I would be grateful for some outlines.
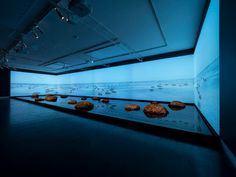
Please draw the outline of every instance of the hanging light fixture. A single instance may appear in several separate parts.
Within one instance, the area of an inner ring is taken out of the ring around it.
[[[39,36],[35,31],[34,29],[32,32],[33,36],[37,39],[39,38]]]
[[[87,58],[87,63],[94,63],[94,61],[92,57],[91,56],[88,60]]]
[[[59,8],[54,8],[54,9],[61,20],[64,20],[65,18],[63,14],[57,9]]]
[[[43,34],[43,32],[41,28],[37,25],[35,27],[36,30],[42,34]]]
[[[28,46],[27,45],[23,40],[22,43],[23,48],[27,48]]]

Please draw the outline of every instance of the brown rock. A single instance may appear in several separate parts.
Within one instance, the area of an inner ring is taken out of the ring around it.
[[[68,102],[68,104],[77,104],[77,101],[75,100],[70,99]]]
[[[98,100],[99,102],[100,98],[98,97],[94,97],[91,99],[96,100]]]
[[[91,102],[83,101],[82,102],[78,102],[75,106],[75,109],[82,111],[89,111],[93,109],[94,107],[94,106]]]
[[[148,104],[150,105],[146,105],[144,108],[144,112],[147,117],[154,118],[158,118],[165,117],[168,113],[168,112],[165,107],[160,104]]]
[[[102,99],[101,102],[105,103],[109,103],[109,99]]]
[[[55,102],[57,101],[57,96],[51,95],[47,95],[45,98],[46,101]]]
[[[128,104],[130,105],[126,105],[125,108],[126,111],[135,111],[140,110],[140,106],[135,104]]]
[[[181,110],[185,108],[187,106],[185,104],[179,101],[173,101],[171,102],[170,102],[168,106],[173,110]]]
[[[36,93],[33,93],[32,96],[32,98],[38,98],[40,96]]]

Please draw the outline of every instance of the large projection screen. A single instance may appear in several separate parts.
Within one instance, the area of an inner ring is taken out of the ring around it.
[[[30,95],[33,93],[45,94],[52,93],[57,93],[70,95],[87,96],[97,96],[115,98],[138,99],[147,100],[170,101],[177,100],[189,103],[193,103],[194,96],[193,91],[193,81],[194,83],[193,74],[194,76],[193,67],[193,55],[186,55],[188,56],[183,56],[152,61],[107,68],[95,70],[74,73],[54,76],[52,75],[47,75],[30,73],[16,72],[12,71],[11,76],[11,96],[19,96]]]
[[[40,74],[24,72],[15,71],[11,71],[11,90],[10,92],[11,96],[28,96],[34,94],[32,93],[43,94],[41,95],[46,94],[57,93],[57,81],[58,77],[53,75]]]

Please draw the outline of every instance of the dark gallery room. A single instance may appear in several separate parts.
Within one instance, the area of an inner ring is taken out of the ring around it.
[[[236,177],[236,120],[233,112],[236,99],[234,95],[236,88],[234,84],[236,50],[234,46],[236,26],[234,27],[236,5],[228,0],[86,0],[3,0],[0,7],[0,177],[144,177]]]

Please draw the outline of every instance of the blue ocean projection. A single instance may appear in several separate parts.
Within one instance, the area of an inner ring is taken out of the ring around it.
[[[33,93],[45,94],[52,93],[56,93],[72,95],[89,96],[98,96],[114,98],[121,98],[138,99],[149,100],[170,101],[177,100],[188,103],[193,103],[194,97],[193,88],[194,84],[193,73],[193,55],[188,55],[184,56],[166,59],[148,62],[108,68],[89,71],[55,76],[29,73],[16,72],[12,71],[11,92],[11,96],[23,96],[30,95]]]
[[[60,81],[58,92],[65,94],[86,96],[98,96],[114,98],[121,98],[138,99],[149,100],[170,101],[177,100],[190,103],[193,103],[194,96],[193,91],[193,56],[191,55],[171,58],[153,61],[114,67],[69,74],[61,75],[59,83]]]
[[[195,91],[196,103],[199,109],[203,112],[206,117],[210,119],[214,119],[219,117],[219,58],[217,58],[210,64],[199,74],[195,80],[195,87],[196,87]],[[213,126],[217,126],[214,123]]]
[[[219,106],[220,102],[219,97],[219,0],[212,0],[209,7],[200,35],[194,55],[195,77],[195,103],[211,125],[218,134],[220,130],[220,122],[219,124],[220,119],[219,114],[220,111]]]
[[[57,84],[57,77],[52,75],[41,74],[29,73],[23,72],[11,71],[11,96],[28,96],[34,94],[32,93],[43,94],[52,94],[57,93],[57,89],[58,85]]]
[[[38,84],[20,83],[12,83],[11,86],[11,96],[28,96],[34,94],[43,94],[41,95],[48,94],[56,94],[58,93],[57,90],[58,85],[52,84]]]
[[[118,82],[100,83],[94,84],[94,83],[60,84],[58,87],[58,92],[64,94],[74,95],[87,96],[97,96],[115,98],[125,98],[136,99],[151,100],[168,101],[179,100],[190,103],[193,102],[193,79],[180,79],[176,80],[165,80],[153,81],[131,82]]]

